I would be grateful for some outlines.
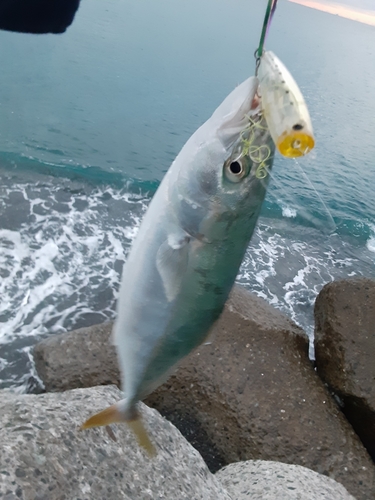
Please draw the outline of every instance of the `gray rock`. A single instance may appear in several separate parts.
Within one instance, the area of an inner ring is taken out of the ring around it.
[[[285,316],[258,297],[237,286],[234,290],[208,341],[186,358],[175,375],[148,397],[147,402],[170,420],[199,451],[212,471],[232,462],[251,459],[273,460],[301,465],[331,477],[343,484],[359,500],[370,500],[369,491],[375,490],[375,468],[368,454],[314,370],[308,356],[308,340],[304,332]],[[91,380],[90,371],[91,363],[95,367],[93,371],[96,383],[105,383],[110,371],[115,379],[119,378],[115,356],[107,357],[102,346],[108,341],[109,327],[101,338],[99,334],[96,340],[85,330],[53,337],[44,343],[38,369],[48,389],[65,389]],[[44,360],[48,360],[48,380],[44,379],[40,368]],[[77,359],[72,364],[65,352],[73,352]],[[100,366],[106,375],[100,378]],[[70,370],[64,370],[65,360]],[[86,345],[87,334],[91,342]],[[79,374],[85,371],[85,379]],[[63,370],[64,378],[58,375]]]
[[[315,306],[315,348],[318,373],[336,395],[341,400],[344,413],[362,440],[371,455],[375,461],[375,281],[363,278],[355,278],[346,280],[335,281],[326,285],[318,295]]]
[[[51,336],[38,343],[34,349],[34,358],[37,371],[44,384],[46,392],[61,391],[77,388],[92,387],[99,385],[115,384],[119,385],[119,373],[115,348],[111,343],[112,322],[88,327],[66,333]]]
[[[342,485],[329,478],[304,467],[269,461],[250,461],[231,464],[217,472],[216,476],[234,499],[239,500],[336,500],[356,500]]]
[[[305,334],[283,315],[262,300],[253,296],[240,287],[236,287],[207,345],[202,345],[184,360],[176,374],[147,398],[147,404],[157,409],[179,428],[184,429],[185,422],[192,422],[212,445],[211,455],[216,452],[224,465],[235,462],[251,459],[271,460],[303,466],[330,477],[343,484],[352,495],[362,500],[368,500],[375,496],[375,467],[359,439],[316,373],[308,357],[308,343]],[[208,463],[207,455],[193,434],[185,435],[198,450]]]
[[[0,417],[0,498],[8,500],[71,500],[136,499],[149,500],[153,499],[180,500],[231,500],[216,478],[212,475],[196,450],[192,448],[175,428],[155,411],[142,405],[142,413],[158,451],[156,459],[149,459],[137,445],[133,436],[125,425],[112,426],[112,431],[105,428],[78,431],[78,426],[90,415],[108,406],[121,397],[120,391],[113,386],[38,395],[15,395],[1,390]]]

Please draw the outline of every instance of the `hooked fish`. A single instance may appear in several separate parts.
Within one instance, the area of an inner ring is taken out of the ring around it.
[[[259,82],[256,77],[250,77],[233,91],[222,103],[213,114],[188,140],[166,174],[150,204],[124,267],[117,309],[117,317],[114,328],[114,340],[117,348],[122,376],[122,383],[125,399],[88,419],[83,425],[83,429],[118,422],[127,422],[134,432],[140,444],[152,455],[156,452],[143,425],[136,405],[165,380],[181,359],[202,343],[222,311],[236,277],[256,224],[265,195],[274,156],[274,145],[262,113],[257,92]]]
[[[259,86],[264,114],[272,137],[279,152],[284,156],[291,158],[299,157],[307,154],[314,148],[315,142],[312,125],[308,109],[300,89],[289,71],[273,52],[265,50],[259,60],[259,65],[257,73],[259,80]]]

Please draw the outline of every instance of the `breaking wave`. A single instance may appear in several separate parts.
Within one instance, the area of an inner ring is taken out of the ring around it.
[[[157,186],[157,182],[137,182],[125,179],[120,174],[75,166],[64,167],[44,164],[28,157],[1,168],[2,182],[0,189],[0,387],[13,387],[20,391],[31,390],[37,379],[32,359],[32,345],[45,336],[113,319],[122,267],[143,215]],[[286,313],[313,336],[313,306],[315,298],[323,284],[336,278],[373,273],[374,227],[362,225],[363,234],[340,233],[340,225],[337,232],[328,236],[314,223],[319,217],[307,219],[297,206],[283,205],[271,188],[257,228],[239,273],[238,281]]]

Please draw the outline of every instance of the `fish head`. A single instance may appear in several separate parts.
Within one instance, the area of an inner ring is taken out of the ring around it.
[[[211,117],[196,131],[183,148],[168,173],[170,190],[169,198],[175,208],[180,225],[190,235],[203,235],[207,241],[219,239],[226,233],[226,228],[236,219],[259,213],[268,182],[268,171],[271,167],[274,153],[274,144],[262,115],[260,99],[257,94],[258,82],[257,77],[251,77],[234,89],[215,111]]]
[[[215,111],[210,119],[206,122],[208,134],[207,140],[203,143],[200,161],[197,162],[197,178],[202,189],[206,191],[210,202],[215,203],[219,200],[223,210],[237,209],[240,202],[247,201],[253,195],[258,185],[263,184],[268,180],[268,174],[271,167],[274,153],[274,145],[265,120],[262,114],[260,98],[257,92],[259,83],[257,77],[251,77],[238,86],[222,103]],[[205,186],[210,186],[209,190],[205,190]],[[211,183],[206,181],[211,178]]]
[[[259,80],[255,77],[250,77],[232,91],[214,112],[210,119],[211,124],[216,130],[216,134],[225,149],[227,154],[231,152],[233,145],[237,142],[240,135],[244,129],[248,126],[249,122],[248,115],[259,112],[259,99],[257,93],[259,85]]]

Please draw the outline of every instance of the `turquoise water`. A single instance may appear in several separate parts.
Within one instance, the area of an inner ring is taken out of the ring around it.
[[[34,36],[0,32],[0,277],[0,386],[26,388],[34,374],[31,348],[40,337],[113,318],[122,265],[152,193],[184,143],[232,89],[254,71],[253,53],[257,45],[264,13],[264,1],[258,0],[146,0],[85,0],[71,28],[63,36]],[[297,80],[308,103],[316,135],[316,149],[299,163],[277,157],[274,163],[274,175],[258,226],[237,280],[288,314],[313,335],[313,304],[317,293],[328,280],[357,275],[375,277],[375,144],[373,139],[375,128],[375,28],[284,1],[280,2],[266,45],[281,58]]]

